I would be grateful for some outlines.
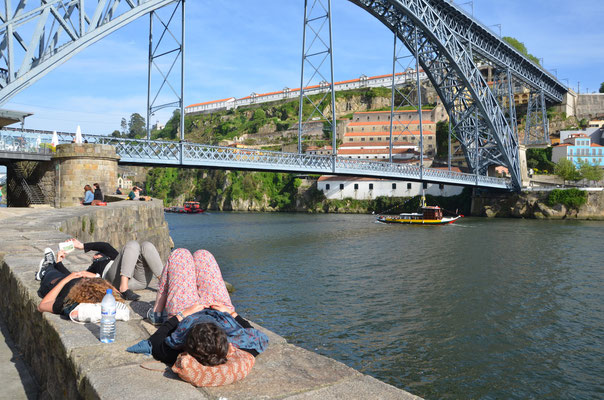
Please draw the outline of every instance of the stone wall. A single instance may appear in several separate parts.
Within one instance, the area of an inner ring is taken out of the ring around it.
[[[104,193],[113,193],[117,185],[117,162],[119,158],[116,154],[114,146],[94,144],[64,144],[57,146],[56,156],[52,158],[57,163],[56,174],[57,201],[54,207],[65,207],[78,205],[85,195],[83,189],[86,184],[91,186],[95,183],[99,183]]]
[[[148,202],[126,200],[99,207],[91,206],[93,212],[74,216],[61,222],[59,231],[67,233],[83,242],[102,241],[111,243],[114,247],[119,248],[131,240],[148,241],[156,246],[163,260],[166,260],[173,246],[173,242],[169,234],[169,228],[164,217],[163,204],[161,200],[154,199]]]
[[[67,322],[57,315],[38,312],[36,308],[40,300],[36,293],[40,283],[33,278],[45,246],[57,249],[58,243],[74,236],[84,241],[110,241],[116,247],[120,247],[129,239],[150,240],[158,247],[162,260],[166,261],[172,242],[167,224],[163,216],[163,204],[159,199],[149,202],[124,201],[112,203],[104,207],[74,207],[59,209],[34,209],[27,215],[3,220],[3,230],[0,235],[0,310],[14,340],[43,390],[42,398],[61,399],[104,398],[91,390],[91,383],[87,375],[89,371],[82,366],[78,351],[84,346],[96,346],[99,342],[88,330],[95,329],[98,337],[98,326],[89,324],[85,326]],[[66,259],[66,266],[71,270],[83,270],[90,262],[90,255],[71,255]],[[104,357],[111,360],[112,347],[98,348],[99,354],[87,355],[92,367]],[[144,335],[143,331],[122,328],[121,334],[126,340],[136,341],[126,335]]]
[[[479,195],[475,195],[472,200],[472,216],[515,218],[558,219],[599,220],[604,220],[604,191],[598,191],[588,192],[588,199],[587,203],[578,209],[568,208],[563,205],[558,205],[551,207],[547,204],[549,191],[532,191],[528,192],[514,193],[496,192],[486,192]]]
[[[604,116],[604,93],[596,93],[592,94],[579,94],[577,100],[577,116],[579,119],[584,118],[594,118],[600,116]]]

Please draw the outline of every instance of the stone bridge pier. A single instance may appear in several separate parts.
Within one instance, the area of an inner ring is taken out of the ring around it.
[[[98,182],[104,194],[113,193],[117,185],[118,158],[114,146],[108,145],[83,143],[85,144],[61,144],[56,147],[56,151],[49,161],[13,160],[7,163],[7,205],[17,207],[24,207],[37,204],[47,204],[57,208],[79,205],[84,195],[84,186]]]

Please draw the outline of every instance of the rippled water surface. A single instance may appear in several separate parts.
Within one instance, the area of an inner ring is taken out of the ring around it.
[[[300,346],[338,360],[362,372],[426,398],[545,398],[604,399],[604,222],[563,222],[520,220],[493,220],[466,218],[454,225],[430,227],[381,225],[368,215],[333,215],[212,213],[205,215],[166,215],[176,247],[209,249],[218,259],[225,279],[237,288],[231,299],[240,313]]]

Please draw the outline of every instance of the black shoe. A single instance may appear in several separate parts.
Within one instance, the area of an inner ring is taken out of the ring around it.
[[[132,291],[133,290],[128,289],[120,293],[121,294],[123,299],[131,301],[136,301],[140,299],[140,295],[137,294]]]

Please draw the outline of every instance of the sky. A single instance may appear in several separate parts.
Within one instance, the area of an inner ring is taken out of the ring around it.
[[[303,0],[196,0],[187,2],[185,74],[185,105],[230,97],[240,97],[300,86],[300,73],[302,45]],[[2,108],[35,113],[26,120],[25,128],[74,132],[79,124],[85,134],[108,134],[120,127],[120,120],[136,112],[146,117],[147,88],[148,18],[142,17],[86,49],[11,99]],[[604,80],[604,30],[601,25],[604,14],[604,0],[473,0],[473,14],[486,26],[500,24],[502,36],[513,36],[525,44],[529,52],[543,59],[543,65],[558,76],[561,82],[581,91],[597,91]],[[346,0],[332,0],[335,81],[358,78],[362,74],[369,76],[392,73],[392,33],[368,13]],[[167,108],[156,113],[150,121],[165,123],[173,111]],[[462,8],[472,13],[472,4],[462,4]],[[499,26],[491,26],[494,32],[499,34]],[[161,97],[170,102],[175,97]]]

